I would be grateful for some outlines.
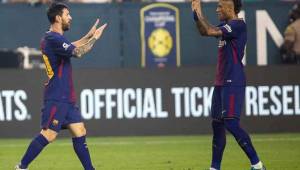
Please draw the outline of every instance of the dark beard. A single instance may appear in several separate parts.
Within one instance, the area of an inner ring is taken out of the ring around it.
[[[62,25],[62,30],[64,31],[68,31],[70,29],[69,25],[65,24]]]

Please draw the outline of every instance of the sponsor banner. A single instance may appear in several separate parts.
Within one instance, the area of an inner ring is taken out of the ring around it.
[[[213,90],[214,67],[204,67],[200,68],[190,68],[154,70],[134,69],[104,70],[91,69],[75,70],[74,75],[75,85],[77,92],[77,101],[90,135],[164,135],[187,134],[197,134],[210,133],[211,121],[209,117]],[[257,133],[278,132],[300,132],[300,81],[297,74],[300,70],[297,66],[271,66],[269,67],[248,67],[246,71],[248,76],[248,85],[246,89],[244,113],[241,118],[242,124],[248,131]],[[43,82],[48,80],[45,73],[40,71],[0,70],[0,137],[29,137],[35,135],[39,130],[42,103]]]
[[[177,119],[186,118],[209,117],[212,96],[214,87],[170,87],[169,89],[155,88],[134,88],[116,89],[112,88],[106,89],[83,89],[80,94],[80,101],[82,117],[87,120],[96,119],[156,119],[173,118]],[[300,115],[299,85],[288,85],[280,86],[277,85],[273,86],[247,86],[246,90],[245,107],[245,116],[249,117],[268,116],[295,116]],[[171,99],[169,108],[168,106],[162,104],[166,97]]]
[[[154,3],[146,6],[142,8],[140,12],[141,30],[141,44],[142,56],[141,54],[142,67],[157,67],[161,68],[167,66],[180,66],[180,42],[179,38],[180,34],[179,29],[179,12],[178,8],[172,5],[163,3]]]

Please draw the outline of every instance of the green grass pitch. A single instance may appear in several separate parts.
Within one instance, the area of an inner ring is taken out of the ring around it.
[[[211,135],[200,135],[198,136],[168,136],[146,137],[92,137],[88,138],[88,143],[93,162],[97,170],[204,170],[209,167],[211,156]],[[268,170],[300,170],[300,134],[260,134],[258,135],[252,135],[252,140],[261,158],[266,165]],[[30,166],[30,170],[82,170],[81,165],[73,150],[70,139],[57,139],[54,143],[50,144]],[[15,164],[19,161],[31,139],[0,139],[0,170],[12,170]],[[234,140],[232,136],[227,135],[227,144],[222,165],[223,170],[249,170],[249,162],[245,155]]]

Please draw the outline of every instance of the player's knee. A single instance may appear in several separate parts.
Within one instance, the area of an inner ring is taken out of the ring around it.
[[[224,127],[224,123],[221,121],[217,119],[214,119],[211,123],[213,129],[223,129]]]
[[[213,132],[214,136],[213,134],[213,146],[215,149],[219,149],[223,150],[225,148],[226,144],[226,137],[224,125],[222,121],[217,120],[213,120],[212,122]]]
[[[85,127],[82,127],[81,130],[81,136],[86,136],[87,132]]]
[[[53,142],[56,138],[57,136],[57,132],[56,132],[52,130],[48,129],[46,130],[42,130],[41,133],[48,141],[49,143]]]
[[[80,127],[75,131],[74,136],[77,137],[86,136],[86,132],[87,134],[86,129],[84,126],[82,126]]]
[[[237,119],[231,118],[233,119],[224,119],[224,124],[227,130],[232,133],[233,132],[234,132],[238,129],[240,128],[239,121]]]
[[[46,135],[48,136],[45,136],[49,142],[50,143],[54,142],[57,136],[57,134],[50,133],[48,134]]]

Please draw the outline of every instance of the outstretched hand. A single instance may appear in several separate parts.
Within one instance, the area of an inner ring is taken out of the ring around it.
[[[89,38],[93,36],[96,30],[99,23],[99,19],[98,18],[87,34],[88,39]]]
[[[103,32],[107,25],[107,23],[106,23],[100,27],[99,28],[95,30],[93,37],[97,39],[98,40],[101,36]]]

